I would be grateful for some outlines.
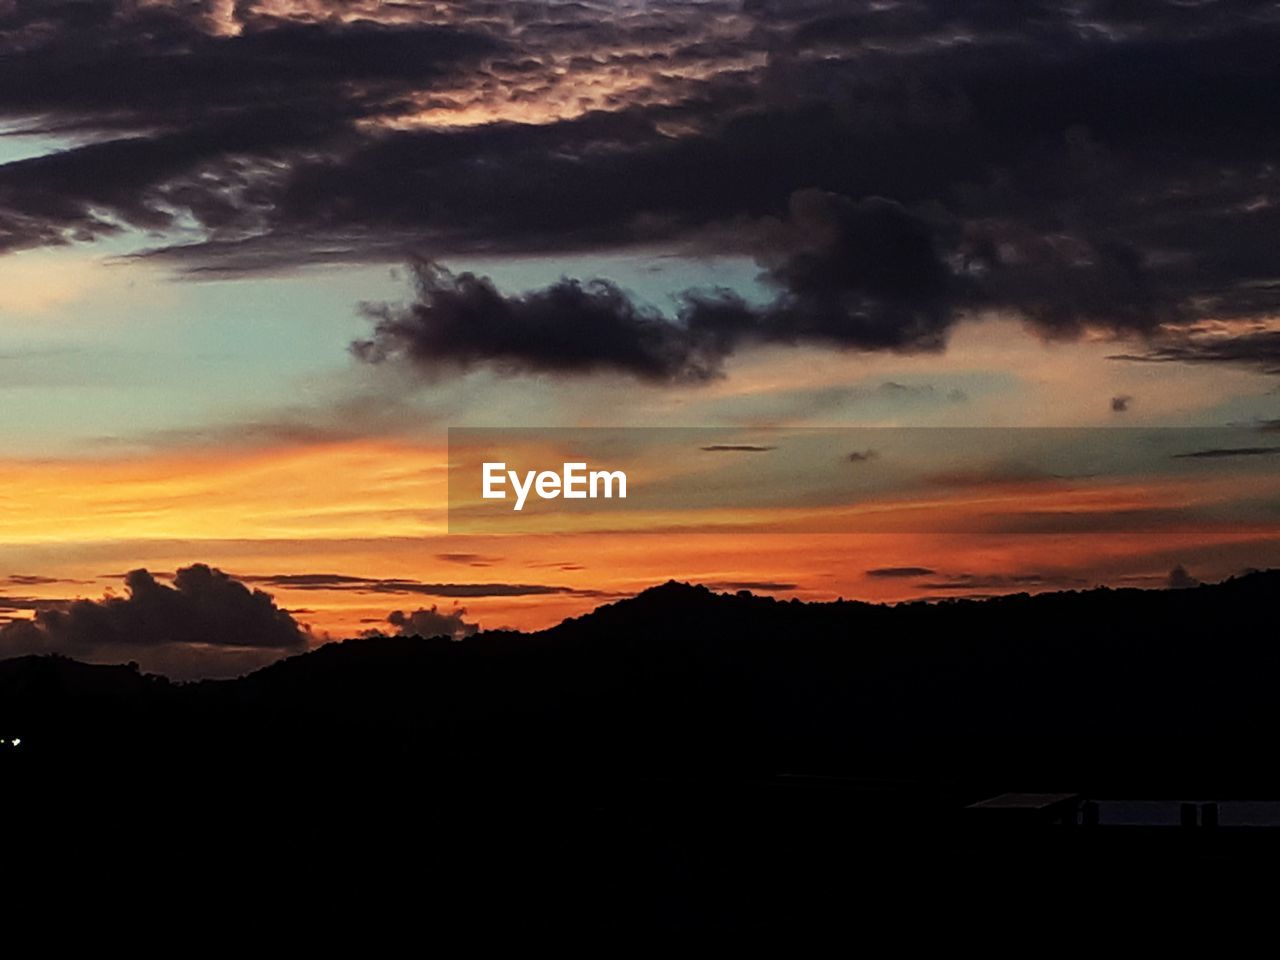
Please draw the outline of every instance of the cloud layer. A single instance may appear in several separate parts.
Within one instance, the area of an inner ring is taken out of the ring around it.
[[[1240,0],[993,4],[916,0],[888,5],[839,0],[717,2],[395,3],[271,0],[213,3],[14,0],[0,8],[0,117],[8,129],[54,137],[67,148],[0,166],[0,251],[86,240],[131,229],[156,235],[154,255],[201,274],[234,274],[336,260],[391,261],[415,252],[443,262],[477,252],[527,254],[643,246],[690,254],[751,254],[777,298],[750,306],[728,291],[688,291],[670,316],[639,303],[604,279],[583,278],[509,297],[473,275],[421,268],[417,301],[405,310],[371,307],[377,330],[356,348],[368,359],[403,358],[433,376],[483,365],[508,373],[620,372],[656,382],[707,380],[745,343],[820,343],[852,349],[938,350],[957,319],[974,310],[1010,310],[1054,338],[1094,329],[1149,339],[1129,357],[1276,366],[1275,331],[1259,330],[1207,340],[1186,333],[1198,320],[1265,319],[1280,309],[1280,175],[1277,171],[1280,16],[1273,4]]]
[[[245,575],[239,578],[248,583],[260,583],[271,587],[297,590],[338,591],[372,594],[399,594],[444,597],[506,597],[566,594],[591,596],[596,592],[559,585],[494,582],[472,583],[425,582],[407,579],[382,579],[342,574],[305,573],[291,574]]]

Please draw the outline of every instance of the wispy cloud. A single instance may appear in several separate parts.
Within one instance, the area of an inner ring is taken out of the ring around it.
[[[318,573],[300,574],[242,575],[237,579],[271,587],[298,590],[328,590],[375,594],[412,594],[451,598],[541,596],[555,594],[586,596],[598,595],[596,591],[558,585],[495,582],[485,583],[434,583],[405,579],[382,579],[351,575]]]

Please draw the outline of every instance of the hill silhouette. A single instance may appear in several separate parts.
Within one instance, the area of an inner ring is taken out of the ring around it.
[[[1270,627],[1280,575],[1272,570],[1184,590],[1111,589],[887,606],[857,602],[803,603],[741,593],[729,596],[674,581],[536,633],[488,632],[463,640],[386,637],[331,643],[235,680],[176,684],[123,667],[95,667],[58,657],[26,657],[0,663],[0,729],[23,737],[26,762],[73,757],[80,763],[146,763],[159,752],[172,764],[198,766],[214,757],[243,764],[284,756],[376,767],[385,756],[415,757],[441,771],[551,770],[590,774],[764,775],[801,773],[1007,780],[1116,789],[1270,785],[1271,773],[1245,759],[1268,744],[1280,721],[1271,691],[1280,674],[1280,653]]]
[[[376,637],[329,644],[235,680],[176,684],[126,666],[90,666],[60,657],[26,657],[0,663],[0,738],[21,737],[20,748],[0,747],[6,810],[29,824],[35,857],[72,842],[81,857],[87,841],[67,824],[108,823],[107,861],[182,839],[186,865],[256,857],[269,848],[295,881],[411,860],[428,865],[448,897],[467,881],[484,885],[486,904],[549,924],[572,888],[575,910],[606,920],[639,911],[660,927],[740,925],[824,911],[849,892],[848,862],[855,860],[883,881],[931,862],[931,877],[955,877],[945,866],[972,871],[972,856],[957,854],[957,813],[968,803],[1005,791],[1064,791],[1107,796],[1277,797],[1280,787],[1267,758],[1280,725],[1280,657],[1273,626],[1280,571],[1179,590],[1110,589],[886,606],[858,602],[800,603],[671,582],[540,632],[486,632],[467,638]],[[1057,855],[1018,863],[1021,873],[1064,869]]]

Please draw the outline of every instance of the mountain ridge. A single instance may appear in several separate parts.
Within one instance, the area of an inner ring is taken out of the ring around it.
[[[95,675],[106,684],[108,678],[127,683],[133,676],[178,687],[209,684],[233,684],[262,673],[277,673],[309,657],[368,653],[376,650],[438,652],[460,645],[475,647],[505,646],[516,637],[534,646],[549,639],[574,636],[600,627],[613,628],[625,617],[630,628],[645,618],[669,617],[675,612],[722,613],[732,610],[740,613],[749,604],[752,612],[791,615],[825,615],[889,617],[901,612],[991,610],[1031,604],[1046,607],[1095,599],[1134,599],[1141,603],[1181,605],[1174,597],[1195,598],[1211,595],[1224,597],[1274,590],[1280,598],[1280,569],[1249,571],[1218,582],[1175,588],[1112,587],[1108,585],[1034,593],[1023,591],[984,597],[953,597],[883,602],[840,598],[830,601],[782,599],[748,590],[716,591],[703,584],[672,579],[539,630],[526,631],[503,628],[483,631],[458,640],[445,635],[382,635],[334,639],[234,678],[180,681],[140,671],[136,663],[107,664],[86,662],[61,653],[31,654],[0,660],[0,684],[6,675],[26,669],[52,671],[66,669],[68,680],[92,686]]]
[[[745,594],[723,594],[674,580],[539,632],[483,632],[460,642],[445,638],[385,637],[334,642],[235,679],[178,684],[125,667],[95,667],[56,657],[30,657],[0,663],[0,736],[19,735],[32,756],[89,764],[127,760],[185,765],[294,762],[381,767],[392,757],[422,757],[440,771],[576,770],[611,776],[622,769],[742,775],[802,770],[843,775],[1003,779],[1041,783],[1214,778],[1272,780],[1268,768],[1252,761],[1280,730],[1280,707],[1272,693],[1280,677],[1280,650],[1270,637],[1280,572],[1268,571],[1182,590],[1098,589],[890,606],[851,601],[811,603]]]

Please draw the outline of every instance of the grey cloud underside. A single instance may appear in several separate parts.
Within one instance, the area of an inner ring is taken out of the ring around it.
[[[84,0],[67,1],[10,3],[0,21],[0,111],[23,131],[64,135],[86,142],[76,148],[0,166],[0,250],[91,239],[126,227],[161,231],[188,214],[215,235],[224,228],[243,233],[270,219],[279,178],[303,151],[333,152],[354,141],[356,120],[396,114],[406,91],[431,88],[450,72],[504,48],[493,37],[447,25],[406,25],[395,29],[363,21],[345,25],[282,22],[253,17],[239,36],[215,36],[191,5],[142,5]]]
[[[470,273],[455,274],[436,262],[420,261],[413,266],[417,297],[408,308],[368,304],[364,311],[375,321],[374,337],[352,344],[356,357],[375,364],[398,358],[435,375],[487,365],[505,373],[575,374],[602,371],[624,373],[655,382],[703,382],[721,374],[724,361],[743,345],[815,343],[845,348],[915,351],[942,348],[956,308],[979,299],[966,280],[948,273],[934,236],[945,229],[889,200],[874,197],[859,201],[808,189],[791,195],[788,221],[778,227],[789,236],[786,252],[764,254],[763,278],[779,292],[769,304],[751,304],[729,289],[686,291],[673,318],[644,305],[605,279],[586,283],[565,279],[550,287],[520,295],[502,295],[490,280]]]
[[[37,611],[33,620],[12,622],[0,628],[0,657],[31,653],[56,652],[84,657],[161,647],[207,647],[252,648],[285,652],[304,647],[306,630],[263,591],[253,590],[222,572],[200,563],[176,571],[172,586],[160,582],[146,570],[133,570],[124,577],[128,596],[66,601],[23,601],[21,607]]]
[[[534,253],[656,245],[691,252],[754,255],[777,299],[749,306],[725,291],[687,292],[672,316],[648,309],[605,281],[566,282],[517,297],[496,295],[478,278],[438,274],[406,312],[373,309],[379,329],[362,349],[371,360],[399,356],[434,375],[482,365],[519,373],[621,372],[658,382],[707,380],[744,344],[810,342],[857,349],[940,349],[957,318],[975,309],[1013,310],[1055,337],[1093,328],[1152,338],[1133,358],[1280,366],[1274,333],[1252,333],[1205,342],[1175,333],[1195,319],[1267,317],[1280,306],[1279,112],[1280,22],[1274,5],[1248,2],[902,3],[749,0],[742,4],[343,4],[352,22],[313,13],[307,23],[239,2],[233,32],[210,5],[12,2],[0,14],[0,113],[30,129],[58,130],[85,140],[74,150],[0,166],[0,248],[14,249],[99,236],[126,226],[163,233],[179,220],[200,226],[199,241],[152,253],[200,275],[425,254],[442,261],[472,252]],[[424,109],[439,117],[486,109],[502,122],[447,128],[412,121]]]

